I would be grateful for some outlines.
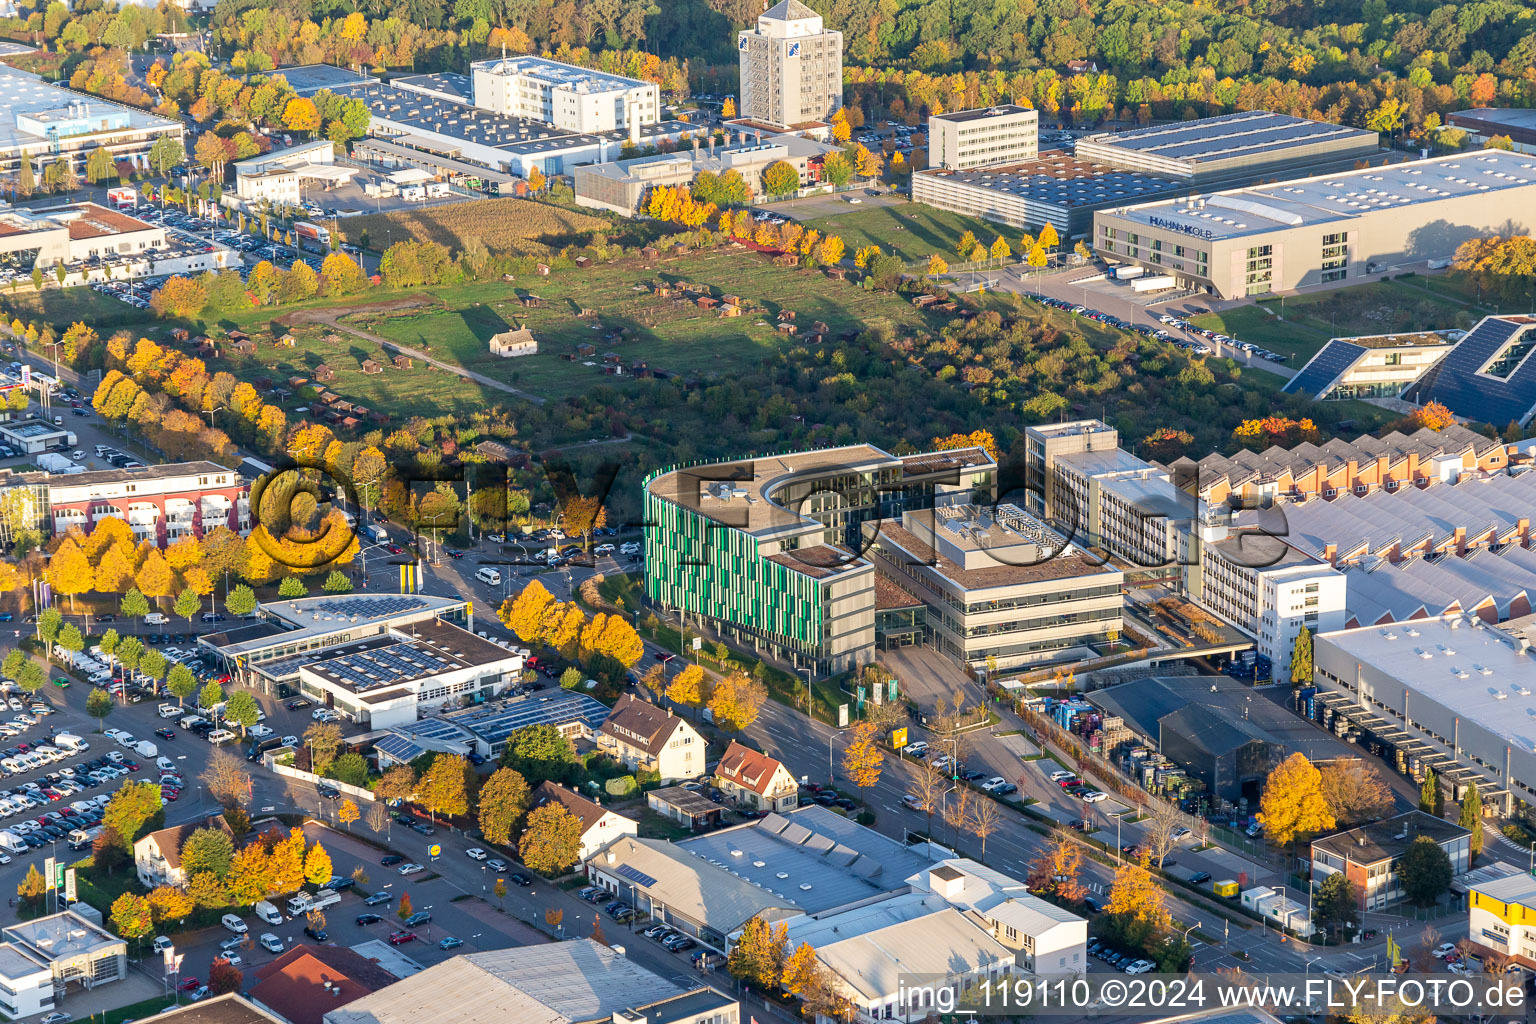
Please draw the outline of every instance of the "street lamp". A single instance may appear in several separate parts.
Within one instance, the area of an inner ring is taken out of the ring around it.
[[[483,933],[476,933],[470,937],[475,942],[475,946],[477,953],[480,949],[479,943],[478,941]]]

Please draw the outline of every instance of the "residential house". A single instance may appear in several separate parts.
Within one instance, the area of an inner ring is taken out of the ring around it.
[[[206,819],[162,829],[139,838],[134,844],[135,869],[140,882],[149,890],[161,885],[185,885],[188,880],[181,865],[181,849],[187,838],[200,828],[216,828],[232,835],[222,815],[213,815]]]
[[[597,741],[599,748],[634,771],[645,770],[657,772],[663,783],[697,778],[703,774],[706,755],[706,741],[692,726],[669,710],[665,711],[628,693],[619,703],[598,732]]]
[[[782,811],[792,809],[798,805],[798,782],[781,761],[733,740],[716,768],[716,784],[738,807],[767,811]]]
[[[546,781],[532,791],[529,806],[530,811],[551,802],[560,804],[581,823],[580,859],[586,860],[613,841],[624,835],[637,836],[638,823],[605,807],[565,787]]]
[[[535,354],[538,352],[538,343],[531,331],[525,327],[520,327],[514,330],[500,332],[492,336],[488,343],[490,353],[503,358],[517,357]]]

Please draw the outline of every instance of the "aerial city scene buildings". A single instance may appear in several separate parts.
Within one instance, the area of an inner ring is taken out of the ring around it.
[[[1529,0],[1440,6],[766,1],[324,4],[0,2],[0,702],[0,1018],[32,1024],[879,1024],[1063,1017],[1137,1023],[1525,1021],[1536,984],[1536,41]]]

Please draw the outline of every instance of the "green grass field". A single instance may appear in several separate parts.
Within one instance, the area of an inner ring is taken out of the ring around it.
[[[650,367],[705,378],[752,371],[773,352],[798,341],[773,327],[780,309],[794,310],[801,335],[816,321],[824,321],[833,335],[883,322],[904,328],[929,327],[928,318],[894,295],[866,291],[825,277],[820,272],[775,268],[760,255],[737,252],[703,252],[661,260],[653,266],[633,260],[588,269],[559,271],[551,276],[435,293],[445,305],[428,310],[353,314],[343,321],[413,348],[428,344],[432,354],[539,395],[557,398],[581,393],[600,383],[626,388],[647,387],[651,382],[626,375],[608,377],[601,366],[603,353],[616,352],[627,364],[639,358]],[[654,296],[646,286],[656,281],[712,286],[716,294],[738,294],[750,309],[737,318],[723,318],[690,302]],[[491,355],[485,344],[494,333],[521,325],[529,328],[541,344],[536,355],[506,359]],[[594,344],[597,355],[576,360],[566,359],[581,342]],[[519,298],[530,291],[541,299],[537,307],[524,307]]]
[[[872,243],[910,263],[926,259],[936,251],[949,262],[957,262],[956,243],[967,230],[972,231],[981,243],[988,246],[1001,233],[1016,250],[1021,232],[979,219],[936,209],[922,204],[907,203],[899,205],[869,208],[806,221],[805,226],[842,237],[850,255],[857,249]]]
[[[1398,333],[1467,327],[1494,308],[1477,306],[1471,286],[1453,275],[1428,278],[1415,276],[1302,295],[1268,299],[1252,305],[1197,317],[1192,322],[1242,340],[1251,341],[1291,357],[1291,365],[1298,368],[1331,338]]]

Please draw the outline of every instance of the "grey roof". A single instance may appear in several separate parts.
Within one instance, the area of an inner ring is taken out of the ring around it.
[[[471,65],[473,70],[497,74],[518,75],[534,79],[551,86],[586,94],[622,91],[647,85],[644,81],[563,62],[540,56],[524,54],[479,61]]]
[[[1400,857],[1418,837],[1427,836],[1442,844],[1469,835],[1468,830],[1454,823],[1416,809],[1399,815],[1314,839],[1311,845],[1314,850],[1321,849],[1354,863],[1368,865]]]
[[[0,109],[6,110],[6,116],[0,119],[0,152],[14,153],[23,145],[34,150],[49,143],[46,137],[25,132],[17,124],[15,114],[63,108],[73,102],[84,102],[93,112],[110,111],[115,116],[127,115],[127,127],[97,133],[105,140],[130,133],[161,132],[177,135],[182,128],[179,123],[137,108],[111,102],[96,96],[70,90],[44,81],[36,76],[5,68],[0,74]]]
[[[440,72],[438,73],[405,76],[391,79],[390,84],[403,89],[436,93],[456,97],[464,103],[472,103],[473,93],[472,78],[468,75],[456,72]]]
[[[500,949],[458,956],[325,1014],[326,1024],[507,1024],[572,1024],[576,1022],[607,1021],[614,1013],[681,996],[689,991],[658,975],[612,949],[588,938]]]
[[[387,627],[423,621],[465,606],[462,599],[418,594],[401,595],[359,593],[299,598],[261,604],[261,614],[276,625],[290,627],[282,633],[246,637],[238,630],[229,630],[230,641],[217,648],[227,656],[240,656],[266,649],[279,642],[286,644],[347,631],[358,632],[376,626],[378,632]],[[315,659],[312,653],[306,660]]]
[[[375,79],[346,68],[322,64],[310,64],[282,68],[269,74],[273,76],[281,75],[298,96],[311,97],[321,91],[329,89],[334,91],[362,82],[371,82]]]
[[[1426,700],[1452,710],[1465,723],[1474,723],[1519,751],[1531,751],[1536,733],[1536,696],[1531,695],[1531,683],[1536,680],[1536,655],[1517,649],[1515,640],[1498,630],[1460,616],[1448,616],[1442,619],[1423,619],[1387,626],[1373,626],[1321,634],[1315,640],[1319,650],[1334,649],[1392,679],[1392,685],[1380,688],[1385,692],[1413,691],[1415,701]]]
[[[1536,359],[1530,356],[1536,349],[1536,318],[1521,316],[1494,316],[1483,319],[1431,368],[1403,392],[1404,399],[1417,404],[1439,401],[1460,417],[1501,425],[1515,420],[1524,425],[1536,411]]]
[[[1447,124],[1489,135],[1500,134],[1509,135],[1512,141],[1530,144],[1536,141],[1536,110],[1528,108],[1489,108],[1483,107],[1454,112],[1447,115],[1445,119]]]
[[[910,984],[914,978],[932,978],[960,975],[991,965],[1013,965],[1013,953],[959,911],[949,908],[932,914],[888,926],[872,932],[828,944],[817,950],[819,958],[836,974],[869,1000],[895,995],[903,982]]]
[[[1189,715],[1174,719],[1169,725],[1194,738],[1214,754],[1256,738],[1282,744],[1286,749],[1314,756],[1337,756],[1339,749],[1333,739],[1249,687],[1224,676],[1198,676],[1147,677],[1088,693],[1085,698],[1108,715],[1121,717],[1135,733],[1161,744],[1163,720],[1189,707],[1204,708],[1216,719],[1215,724],[1203,716]],[[1216,722],[1230,726],[1227,736],[1219,735]]]
[[[1086,144],[1147,154],[1197,164],[1202,161],[1235,159],[1256,154],[1271,156],[1290,147],[1305,146],[1338,139],[1354,138],[1375,148],[1379,136],[1374,132],[1267,111],[1246,111],[1189,121],[1138,128],[1123,132],[1091,134],[1080,140],[1078,146]]]
[[[10,943],[0,943],[0,979],[18,980],[42,972],[48,972],[52,969],[45,963],[29,955],[22,949]]]
[[[1504,903],[1518,903],[1524,906],[1536,908],[1536,878],[1524,872],[1518,872],[1493,880],[1474,884],[1472,888],[1476,891]]]
[[[864,899],[902,887],[906,878],[929,865],[925,854],[815,804],[782,814],[772,814],[749,824],[702,835],[679,843],[681,849],[768,891],[791,899],[810,914]]]
[[[1433,559],[1418,557],[1395,564],[1379,558],[1346,569],[1348,617],[1361,626],[1402,621],[1422,615],[1437,617],[1451,611],[1472,612],[1484,607],[1493,608],[1500,622],[1510,618],[1520,597],[1536,603],[1536,551],[1511,544],[1498,551],[1478,550],[1459,558],[1450,555]]]
[[[799,0],[783,0],[767,10],[759,17],[772,20],[785,21],[812,18],[820,16],[815,11]]]
[[[108,932],[103,928],[72,911],[67,910],[52,915],[6,926],[3,930],[4,938],[20,947],[30,956],[50,962],[58,958],[80,956],[105,951],[116,946],[125,946],[124,940]]]
[[[176,1007],[162,1013],[154,1014],[152,1018],[161,1024],[288,1024],[285,1020],[257,1006],[237,993],[228,993],[188,1005]]]
[[[1536,506],[1536,472],[1517,475],[1473,476],[1455,484],[1435,484],[1425,488],[1407,487],[1394,492],[1379,490],[1363,496],[1345,492],[1330,500],[1315,499],[1236,514],[1235,525],[1260,527],[1311,554],[1324,558],[1331,545],[1340,560],[1351,560],[1398,546],[1407,549],[1426,539],[1431,549],[1451,544],[1463,529],[1470,539],[1491,529],[1501,537],[1511,532]]]
[[[1190,704],[1164,716],[1158,721],[1160,745],[1166,748],[1167,736],[1176,735],[1213,755],[1222,755],[1255,742],[1277,742],[1252,723],[1229,715],[1219,714],[1206,707]]]
[[[795,899],[763,889],[721,867],[667,842],[624,835],[590,861],[594,869],[618,876],[659,904],[721,934],[730,934],[761,912],[775,920],[795,914],[799,909]]]
[[[112,468],[62,476],[41,471],[18,474],[0,473],[0,486],[21,482],[30,483],[51,483],[57,486],[79,487],[100,484],[115,484],[127,481],[167,480],[185,476],[218,475],[228,477],[233,485],[240,482],[239,475],[228,467],[205,461],[151,465],[135,470]],[[28,422],[24,420],[0,424],[8,429],[13,429]],[[46,424],[51,432],[52,425]]]
[[[1476,195],[1506,193],[1507,203],[1529,202],[1536,193],[1536,158],[1512,152],[1486,150],[1276,182],[1272,184],[1206,193],[1118,208],[1107,212],[1151,228],[1153,220],[1207,241],[1236,238],[1306,225],[1348,222],[1368,213],[1422,207],[1413,217],[1431,219],[1434,203]]]
[[[1034,109],[1010,104],[1001,104],[996,106],[949,112],[930,116],[930,120],[937,120],[956,123],[963,123],[1001,116],[1030,112]]]

